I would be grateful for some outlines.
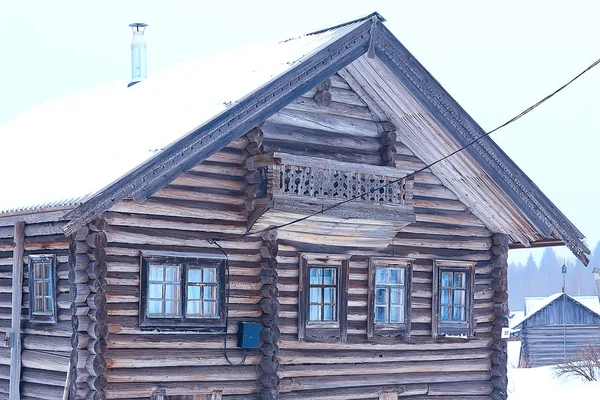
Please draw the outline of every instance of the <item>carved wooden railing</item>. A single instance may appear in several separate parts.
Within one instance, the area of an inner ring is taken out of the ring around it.
[[[325,167],[283,164],[272,165],[272,194],[277,195],[293,195],[324,199],[330,199],[342,201],[353,198],[358,202],[363,202],[379,204],[406,205],[411,203],[412,195],[412,181],[408,185],[406,179],[366,172],[346,171]]]

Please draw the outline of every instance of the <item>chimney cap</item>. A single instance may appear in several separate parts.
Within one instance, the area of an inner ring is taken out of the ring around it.
[[[139,22],[137,23],[133,23],[129,24],[129,28],[130,26],[134,32],[137,31],[141,31],[143,32],[148,25],[149,24],[143,23],[139,23]]]

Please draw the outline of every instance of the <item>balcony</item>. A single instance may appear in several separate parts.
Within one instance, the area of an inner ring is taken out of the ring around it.
[[[254,185],[261,190],[253,191],[256,197],[250,209],[254,211],[250,218],[251,231],[257,231],[275,225],[281,225],[317,213],[309,218],[279,230],[281,235],[299,241],[340,246],[375,247],[386,247],[399,230],[416,220],[412,204],[412,181],[403,178],[404,172],[397,168],[340,162],[331,160],[277,153],[250,157],[248,165],[249,169],[260,171],[264,180]]]

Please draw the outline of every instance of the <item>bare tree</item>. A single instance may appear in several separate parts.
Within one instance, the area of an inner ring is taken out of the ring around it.
[[[600,380],[600,345],[596,344],[586,344],[578,353],[576,359],[557,365],[553,369],[555,377],[579,377],[589,381],[596,381]]]

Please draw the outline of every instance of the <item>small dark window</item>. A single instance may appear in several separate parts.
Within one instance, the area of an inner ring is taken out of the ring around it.
[[[432,308],[432,335],[435,337],[439,335],[463,335],[471,338],[474,333],[474,304],[473,300],[475,264],[470,262],[452,261],[435,261],[433,271],[434,284]]]
[[[162,256],[154,254],[150,256],[144,255],[142,265],[142,291],[140,321],[141,327],[147,329],[184,329],[221,332],[225,326],[225,260],[205,258],[201,256]]]
[[[306,338],[319,339],[328,339],[332,338],[346,340],[347,336],[347,309],[349,261],[346,256],[315,254],[302,254],[300,258],[299,271],[299,301],[298,336],[301,341]]]
[[[30,301],[29,308],[29,321],[35,323],[56,323],[56,274],[55,259],[54,255],[31,255],[29,258],[29,272],[28,276],[29,282],[29,297]]]
[[[412,260],[391,258],[371,258],[369,264],[368,289],[368,309],[367,338],[372,340],[374,336],[402,336],[406,338],[410,336],[410,289],[412,278]]]
[[[337,274],[338,270],[335,268],[321,267],[323,266],[316,267],[310,266],[310,278],[309,282],[310,290],[310,300],[309,322],[320,322],[337,321]]]

